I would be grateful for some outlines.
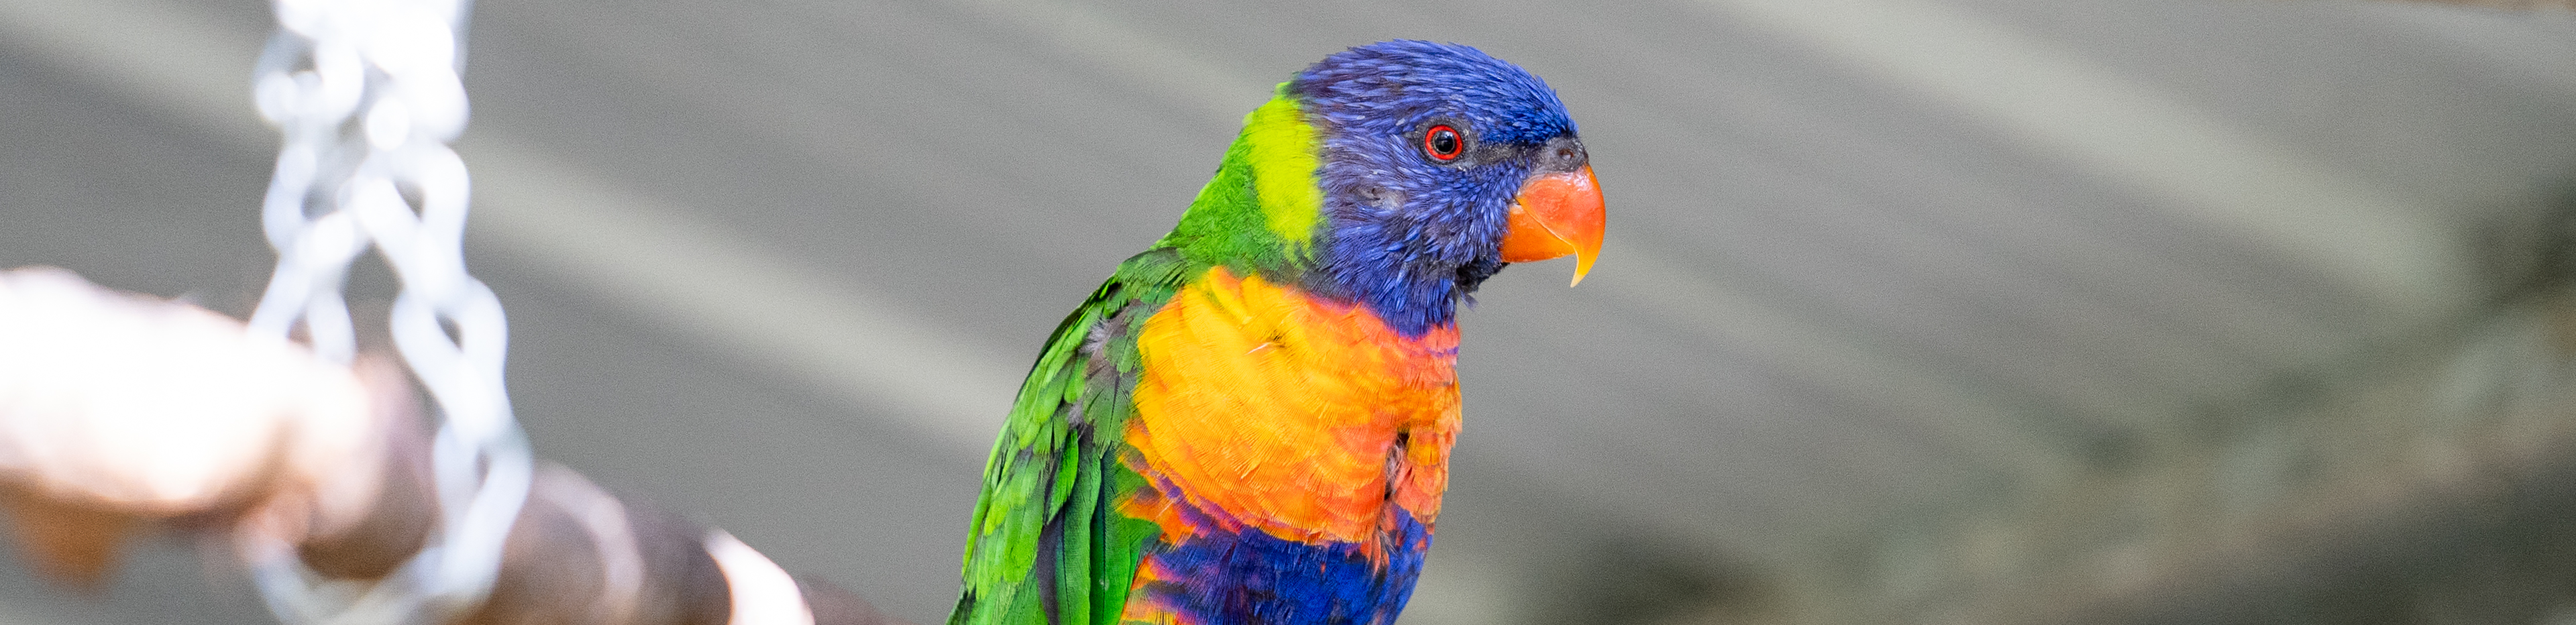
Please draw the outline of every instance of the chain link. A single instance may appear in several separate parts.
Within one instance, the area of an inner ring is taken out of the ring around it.
[[[445,622],[488,596],[498,572],[504,540],[531,487],[531,460],[527,441],[513,418],[502,380],[507,330],[502,308],[492,291],[465,271],[460,248],[470,189],[465,165],[447,144],[464,128],[468,108],[458,69],[467,0],[276,0],[280,31],[272,37],[254,76],[257,110],[285,136],[262,210],[265,234],[279,256],[276,272],[250,322],[254,332],[285,338],[300,326],[317,354],[344,364],[353,358],[355,340],[342,292],[349,263],[373,246],[403,283],[389,321],[395,344],[443,417],[432,452],[442,523],[428,546],[385,580],[369,583],[325,580],[304,567],[290,545],[253,545],[254,573],[273,612],[287,624],[421,624]]]

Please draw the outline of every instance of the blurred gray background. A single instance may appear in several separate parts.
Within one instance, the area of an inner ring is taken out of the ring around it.
[[[1113,265],[1167,230],[1269,86],[1331,51],[1391,37],[1465,42],[1533,69],[1558,89],[1580,123],[1614,213],[1604,260],[1581,289],[1563,288],[1568,262],[1514,268],[1489,284],[1465,319],[1467,422],[1438,542],[1406,623],[2576,623],[2576,312],[2556,296],[2576,257],[2576,15],[2435,5],[2271,0],[1714,0],[1654,2],[1318,2],[1262,6],[1166,1],[482,0],[475,9],[466,77],[475,118],[460,146],[477,184],[468,266],[499,291],[512,321],[511,392],[539,450],[630,496],[727,528],[790,569],[821,574],[921,623],[945,617],[984,449],[1039,340]],[[254,217],[277,138],[250,111],[247,78],[270,15],[256,0],[0,0],[0,266],[58,264],[105,284],[245,314],[270,266]],[[240,575],[175,539],[147,549],[102,597],[65,594],[0,561],[0,623],[267,623]],[[363,303],[390,297],[390,278],[371,267],[353,285]]]

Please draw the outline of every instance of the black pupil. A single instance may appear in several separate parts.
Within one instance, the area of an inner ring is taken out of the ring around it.
[[[1454,131],[1444,130],[1435,131],[1431,139],[1431,146],[1435,154],[1444,157],[1454,155],[1458,150],[1458,139]]]

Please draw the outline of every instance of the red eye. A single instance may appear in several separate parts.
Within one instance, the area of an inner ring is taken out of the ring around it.
[[[1440,161],[1450,161],[1458,158],[1462,155],[1464,143],[1460,133],[1454,128],[1445,124],[1432,126],[1424,132],[1422,146],[1427,156]]]

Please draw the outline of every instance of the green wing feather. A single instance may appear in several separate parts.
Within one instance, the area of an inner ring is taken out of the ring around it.
[[[1114,507],[1119,499],[1143,486],[1143,479],[1122,463],[1124,423],[1134,410],[1130,395],[1140,363],[1133,336],[1189,275],[1186,261],[1171,249],[1157,249],[1131,258],[1052,334],[1024,383],[990,459],[964,559],[964,590],[949,625],[1100,624],[1117,622],[1145,544],[1158,530],[1151,522],[1122,516]]]
[[[1118,620],[1146,542],[1160,531],[1153,523],[1120,515],[1115,504],[1145,484],[1125,463],[1124,424],[1134,409],[1130,396],[1139,365],[1134,335],[1180,286],[1210,267],[1224,265],[1243,275],[1293,275],[1303,267],[1300,254],[1319,220],[1316,131],[1303,120],[1299,104],[1283,83],[1275,99],[1254,111],[1217,170],[1172,231],[1149,251],[1124,261],[1110,279],[1056,329],[1028,376],[990,459],[964,559],[964,589],[950,625],[1107,624]]]

